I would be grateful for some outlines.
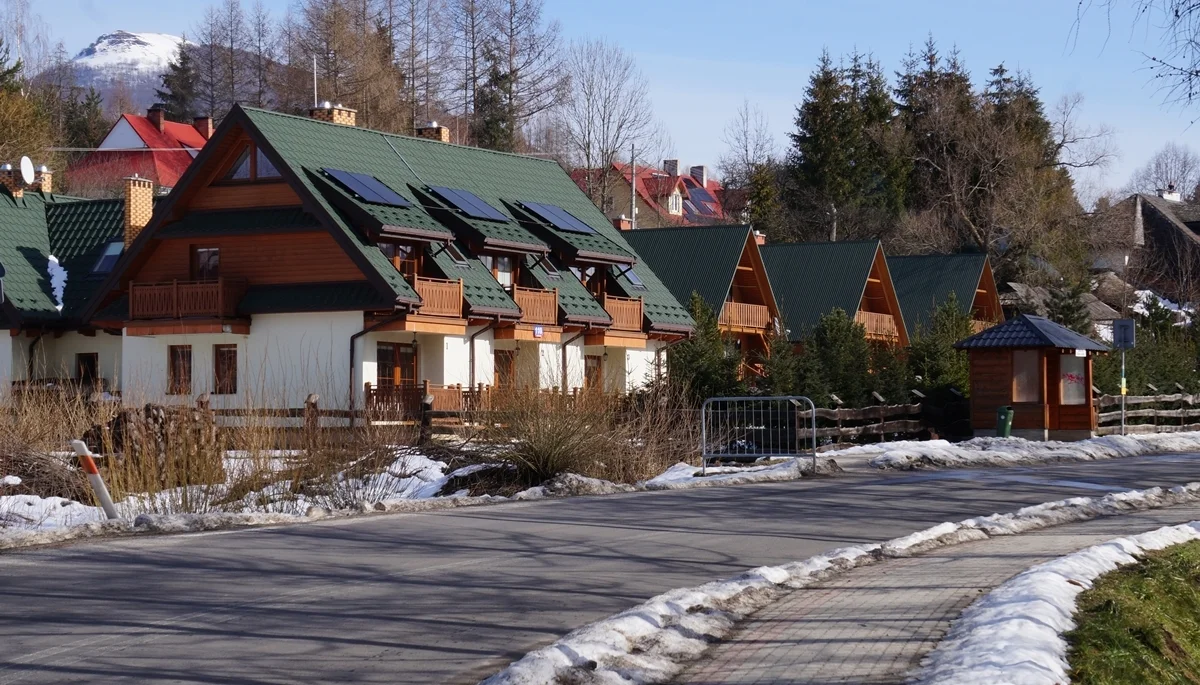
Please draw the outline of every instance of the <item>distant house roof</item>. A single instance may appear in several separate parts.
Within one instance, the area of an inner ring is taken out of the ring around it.
[[[916,335],[918,329],[929,326],[934,310],[953,295],[961,312],[966,315],[970,313],[983,272],[987,265],[987,254],[964,254],[900,256],[888,256],[887,261],[893,282],[910,336]]]
[[[133,174],[152,179],[159,185],[170,188],[175,186],[207,139],[192,124],[164,121],[161,130],[149,117],[135,114],[124,114],[117,121],[96,150],[71,165],[67,170],[72,182],[77,185],[113,183]]]
[[[954,348],[961,349],[1016,348],[1045,348],[1080,349],[1102,352],[1110,351],[1108,347],[1044,317],[1023,314],[956,343]]]
[[[677,221],[682,225],[708,225],[719,224],[727,219],[722,202],[724,191],[722,184],[717,179],[705,178],[702,185],[699,179],[690,175],[672,174],[656,167],[639,165],[636,170],[637,179],[636,190],[639,198],[662,218]],[[589,180],[593,181],[603,173],[614,173],[629,183],[631,174],[629,163],[615,162],[609,170],[593,169],[576,169],[571,172],[571,177],[581,189],[586,190]],[[675,190],[680,193],[683,211],[679,214],[671,214],[666,205],[666,200]]]
[[[697,293],[715,314],[719,314],[729,291],[751,228],[745,225],[648,229],[624,232],[625,237],[638,253],[651,267],[680,303],[687,307],[693,292]]]
[[[1016,282],[1007,282],[1006,286],[1010,292],[1001,294],[1001,302],[1007,306],[1019,309],[1032,307],[1038,315],[1045,314],[1050,300],[1050,292],[1047,288],[1040,286],[1033,286]],[[1092,323],[1106,322],[1121,318],[1120,314],[1113,308],[1091,293],[1084,293],[1080,298],[1087,310]]]
[[[784,324],[792,333],[792,339],[796,339],[806,331],[816,326],[822,317],[835,309],[841,309],[853,318],[860,305],[874,260],[880,245],[878,241],[853,242],[768,244],[760,248]]]

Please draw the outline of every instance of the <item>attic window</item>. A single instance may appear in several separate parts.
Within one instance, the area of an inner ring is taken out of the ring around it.
[[[242,151],[226,176],[226,180],[252,180],[250,154],[250,146]]]
[[[680,214],[682,211],[682,198],[680,193],[676,191],[672,193],[669,197],[668,211],[672,214]]]
[[[280,178],[281,174],[266,156],[261,149],[256,149],[256,177],[260,179],[269,178]]]
[[[123,251],[124,245],[123,241],[115,241],[108,244],[94,266],[92,272],[98,274],[106,274],[111,272]]]
[[[632,268],[625,269],[622,273],[617,267],[613,267],[614,272],[618,275],[624,275],[631,285],[632,289],[639,290],[648,290],[644,283]]]
[[[271,161],[267,158],[262,150],[253,145],[249,145],[240,153],[224,180],[231,181],[249,181],[281,178],[281,174]]]
[[[469,268],[469,264],[467,260],[453,243],[447,243],[444,250],[456,266]]]

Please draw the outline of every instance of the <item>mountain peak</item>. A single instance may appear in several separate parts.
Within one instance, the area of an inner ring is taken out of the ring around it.
[[[97,40],[79,52],[72,60],[77,66],[95,69],[99,71],[130,70],[141,72],[160,73],[174,56],[183,38],[168,34],[118,30],[100,36]]]

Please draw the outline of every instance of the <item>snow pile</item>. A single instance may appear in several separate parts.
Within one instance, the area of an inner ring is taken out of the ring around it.
[[[1048,441],[1031,441],[1019,438],[975,438],[966,442],[953,443],[943,440],[897,442],[880,444],[874,448],[883,452],[869,462],[876,468],[907,470],[926,468],[948,468],[994,466],[1007,466],[1047,462],[1089,461],[1167,453],[1200,452],[1200,432],[1186,433],[1154,434],[1131,436],[1105,436],[1074,442]]]
[[[1191,322],[1191,317],[1194,311],[1191,306],[1182,306],[1149,290],[1136,290],[1135,294],[1137,302],[1132,306],[1133,311],[1142,316],[1148,315],[1150,303],[1156,300],[1159,306],[1173,313],[1176,319],[1177,325],[1183,325]]]
[[[727,635],[736,621],[772,602],[785,588],[800,588],[834,574],[889,558],[909,556],[915,553],[996,535],[1006,535],[1070,522],[1200,500],[1200,482],[1168,489],[1158,488],[1114,494],[1099,498],[1073,498],[1027,507],[1016,512],[941,524],[888,542],[843,548],[801,561],[780,566],[756,568],[734,578],[664,593],[628,610],[580,628],[548,646],[535,650],[484,681],[481,685],[530,685],[548,683],[603,682],[645,684],[671,681],[685,663],[698,657],[712,641]]]
[[[0,551],[21,547],[52,544],[78,539],[104,536],[125,535],[139,533],[173,533],[196,532],[247,526],[271,525],[297,522],[302,519],[291,515],[254,513],[226,513],[217,512],[201,514],[142,514],[135,519],[93,520],[55,527],[46,527],[18,529],[0,527]],[[77,503],[70,503],[76,506],[91,509]]]
[[[642,483],[645,490],[668,490],[794,480],[801,478],[803,474],[813,472],[811,457],[800,457],[773,464],[738,467],[710,467],[702,477],[700,467],[682,463],[675,464],[663,473]],[[829,473],[841,470],[832,459],[818,458],[816,473]]]
[[[61,312],[63,305],[63,295],[68,277],[66,269],[62,267],[58,259],[53,255],[49,255],[48,259],[47,270],[50,279],[51,289],[56,304],[56,308]]]
[[[1112,540],[1031,568],[998,587],[969,606],[953,625],[946,637],[924,660],[914,682],[925,684],[942,684],[994,682],[1055,685],[1068,682],[1067,644],[1062,635],[1075,627],[1073,619],[1077,595],[1089,588],[1098,577],[1119,567],[1135,563],[1145,553],[1200,538],[1200,521],[1163,528],[1140,535]]]
[[[7,486],[12,486],[14,487],[20,485],[22,481],[18,476],[7,475],[0,479],[0,485]]]

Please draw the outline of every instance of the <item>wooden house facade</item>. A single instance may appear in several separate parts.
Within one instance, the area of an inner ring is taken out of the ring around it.
[[[1005,320],[1002,305],[988,256],[980,253],[902,256],[887,256],[887,262],[910,339],[931,325],[934,311],[953,297],[960,311],[970,315],[975,333]]]

